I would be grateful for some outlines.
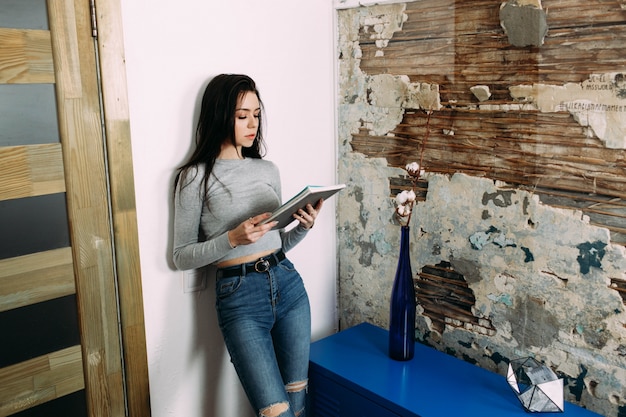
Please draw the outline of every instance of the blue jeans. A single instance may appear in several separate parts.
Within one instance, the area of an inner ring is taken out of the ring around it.
[[[233,277],[220,278],[219,270],[216,283],[216,305],[219,324],[233,364],[249,400],[259,416],[264,416],[272,406],[289,404],[289,410],[278,415],[289,417],[299,416],[304,417],[307,390],[311,324],[309,300],[301,277],[289,260],[285,259],[265,272],[242,273]]]

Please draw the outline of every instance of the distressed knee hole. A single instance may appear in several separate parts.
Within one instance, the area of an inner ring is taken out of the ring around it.
[[[302,380],[304,381],[299,381],[290,383],[286,385],[286,391],[289,393],[298,392],[304,390],[308,388],[308,380]]]
[[[259,412],[260,417],[279,417],[289,409],[289,404],[285,402],[286,403],[279,403],[271,405],[263,409]]]

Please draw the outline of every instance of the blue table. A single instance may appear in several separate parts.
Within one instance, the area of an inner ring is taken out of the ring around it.
[[[311,347],[309,381],[310,412],[312,417],[391,417],[395,416],[434,417],[471,416],[478,417],[510,417],[528,415],[508,385],[505,376],[491,372],[416,342],[415,356],[411,361],[400,362],[389,359],[387,355],[388,332],[371,324],[363,323],[313,343]],[[539,416],[587,417],[600,416],[588,410],[566,402],[564,406],[564,413],[540,413]]]

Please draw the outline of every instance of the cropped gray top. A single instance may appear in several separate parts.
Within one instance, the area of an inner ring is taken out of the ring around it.
[[[256,215],[275,210],[281,203],[281,188],[279,171],[273,162],[261,159],[247,158],[242,160],[217,159],[209,178],[206,196],[202,182],[205,167],[202,165],[190,170],[186,178],[179,180],[174,198],[174,226],[173,259],[175,266],[181,270],[193,269],[252,254],[281,248],[286,252],[302,240],[308,231],[299,225],[289,230],[271,230],[255,243],[232,248],[229,242],[227,233],[245,220]]]

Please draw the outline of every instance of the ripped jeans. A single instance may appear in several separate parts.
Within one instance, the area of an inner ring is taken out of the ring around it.
[[[285,259],[265,272],[243,272],[237,276],[220,278],[219,270],[216,285],[216,305],[219,324],[233,364],[251,405],[259,416],[304,417],[307,390],[311,324],[309,300],[301,277],[289,260]]]

